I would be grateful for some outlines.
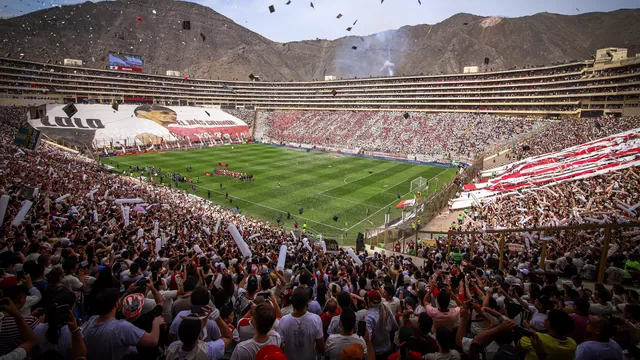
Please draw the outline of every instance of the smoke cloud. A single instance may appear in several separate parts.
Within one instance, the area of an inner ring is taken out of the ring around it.
[[[390,60],[385,60],[385,61],[381,69],[380,70],[381,73],[386,73],[386,75],[391,76],[395,75],[394,74],[395,68],[395,64],[389,61]]]

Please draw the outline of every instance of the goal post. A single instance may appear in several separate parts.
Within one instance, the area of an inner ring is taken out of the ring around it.
[[[410,192],[423,191],[421,190],[428,189],[428,180],[423,177],[419,177],[411,181],[410,190]]]

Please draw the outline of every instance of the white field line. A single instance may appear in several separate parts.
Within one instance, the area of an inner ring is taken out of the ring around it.
[[[397,201],[397,199],[396,199],[372,214],[364,219],[355,224],[349,228],[346,229],[346,232],[350,231],[351,229],[365,221],[368,221],[368,219],[383,210]],[[431,180],[439,176],[443,173],[449,169],[450,168],[446,168],[443,171],[428,180]],[[394,187],[404,182],[408,181],[408,179],[394,185]],[[400,196],[403,197],[411,193],[411,191],[409,191],[409,192],[403,195]]]

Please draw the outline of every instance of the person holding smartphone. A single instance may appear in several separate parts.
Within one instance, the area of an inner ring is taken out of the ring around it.
[[[39,324],[34,330],[35,337],[40,350],[42,354],[52,351],[60,354],[67,360],[77,359],[78,356],[86,356],[86,348],[73,312],[76,301],[76,296],[72,292],[66,291],[62,291],[53,299],[53,303],[48,306],[45,310],[45,319],[46,323]]]

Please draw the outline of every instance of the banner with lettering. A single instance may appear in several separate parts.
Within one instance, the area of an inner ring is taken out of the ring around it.
[[[120,105],[117,112],[110,105],[92,104],[75,104],[78,112],[70,118],[63,112],[64,104],[51,104],[46,106],[46,112],[29,112],[29,123],[35,128],[48,136],[74,143],[78,143],[96,147],[111,146],[111,144],[124,144],[128,146],[158,144],[185,138],[215,140],[230,139],[241,139],[242,135],[249,137],[248,125],[241,120],[217,108],[205,107],[145,105]]]

